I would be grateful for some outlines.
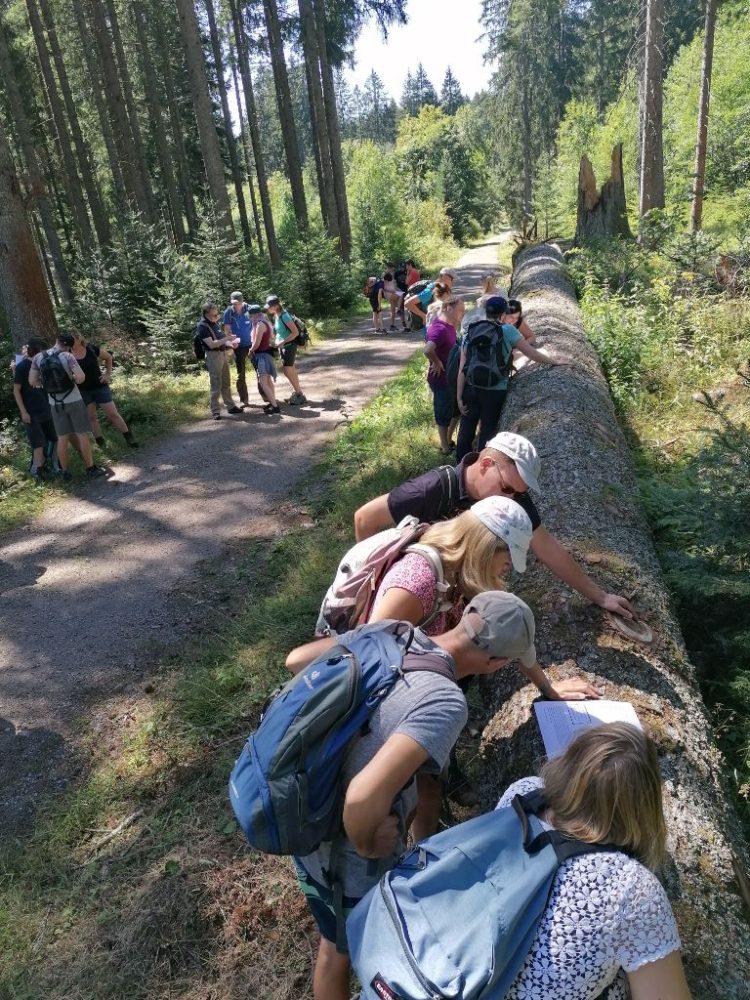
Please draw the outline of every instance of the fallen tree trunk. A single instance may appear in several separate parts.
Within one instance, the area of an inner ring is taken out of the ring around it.
[[[525,367],[513,381],[503,415],[502,428],[524,434],[535,443],[542,459],[542,512],[545,523],[607,590],[631,596],[655,635],[651,646],[638,645],[614,632],[600,610],[575,594],[537,562],[514,590],[531,604],[537,616],[540,661],[550,666],[553,679],[571,675],[579,667],[604,688],[606,698],[630,701],[658,745],[664,778],[670,861],[664,879],[680,929],[688,978],[696,1000],[747,998],[750,978],[750,929],[732,859],[739,858],[740,875],[747,867],[746,849],[722,779],[722,763],[653,548],[649,530],[639,506],[632,462],[595,351],[584,333],[581,317],[558,249],[545,244],[520,253],[513,278],[513,295],[521,299],[530,325],[554,354],[569,357],[573,366],[557,368]],[[536,689],[519,686],[517,673],[497,676],[490,697],[494,711],[481,740],[487,806],[515,777],[535,772],[545,752],[531,706]]]

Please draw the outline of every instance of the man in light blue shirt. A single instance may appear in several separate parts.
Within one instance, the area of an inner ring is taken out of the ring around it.
[[[224,335],[239,338],[239,344],[234,350],[237,372],[236,389],[243,407],[249,406],[249,400],[246,379],[246,365],[252,338],[251,330],[252,326],[242,292],[236,291],[231,294],[231,304],[225,311],[223,315],[223,325]]]

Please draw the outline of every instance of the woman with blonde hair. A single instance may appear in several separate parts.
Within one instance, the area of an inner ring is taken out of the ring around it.
[[[615,983],[607,996],[621,1000],[691,1000],[680,956],[680,941],[675,920],[664,889],[653,873],[664,862],[666,837],[659,766],[655,745],[638,727],[623,722],[589,728],[574,740],[564,753],[545,764],[540,777],[523,778],[509,787],[499,801],[498,808],[509,806],[516,795],[543,789],[545,810],[538,815],[545,826],[572,838],[609,849],[568,859],[558,869],[547,906],[538,926],[526,961],[504,1000],[542,1000],[549,997],[564,997],[568,1000],[594,1000]]]

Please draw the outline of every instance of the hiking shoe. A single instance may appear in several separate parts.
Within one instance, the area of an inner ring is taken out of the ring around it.
[[[234,415],[239,414],[243,412],[241,407],[233,406],[228,408],[227,412],[230,414]]]
[[[61,478],[64,483],[68,483],[72,482],[73,478],[72,474],[67,470],[61,472]]]
[[[102,436],[98,436],[94,438],[96,443],[99,447],[104,447],[105,445],[105,438]]]
[[[216,413],[212,415],[212,419],[216,421],[220,420],[221,419],[221,415],[220,413]]]
[[[95,479],[107,476],[107,473],[105,469],[95,465],[94,465],[86,469],[86,475],[87,479]]]
[[[306,397],[301,393],[294,392],[288,400],[289,405],[296,406],[304,405],[307,401]]]
[[[281,411],[279,406],[273,406],[269,404],[264,407],[264,412],[268,415],[275,415],[280,414]]]
[[[395,325],[391,324],[389,328],[389,332],[396,332],[396,328],[397,329]]]

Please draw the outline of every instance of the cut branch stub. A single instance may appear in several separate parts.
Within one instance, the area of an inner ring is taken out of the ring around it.
[[[612,150],[610,177],[598,191],[593,167],[587,156],[582,156],[579,171],[577,225],[576,223],[576,242],[580,244],[592,239],[618,235],[629,238],[632,236],[627,217],[622,158],[622,144],[617,144]]]

